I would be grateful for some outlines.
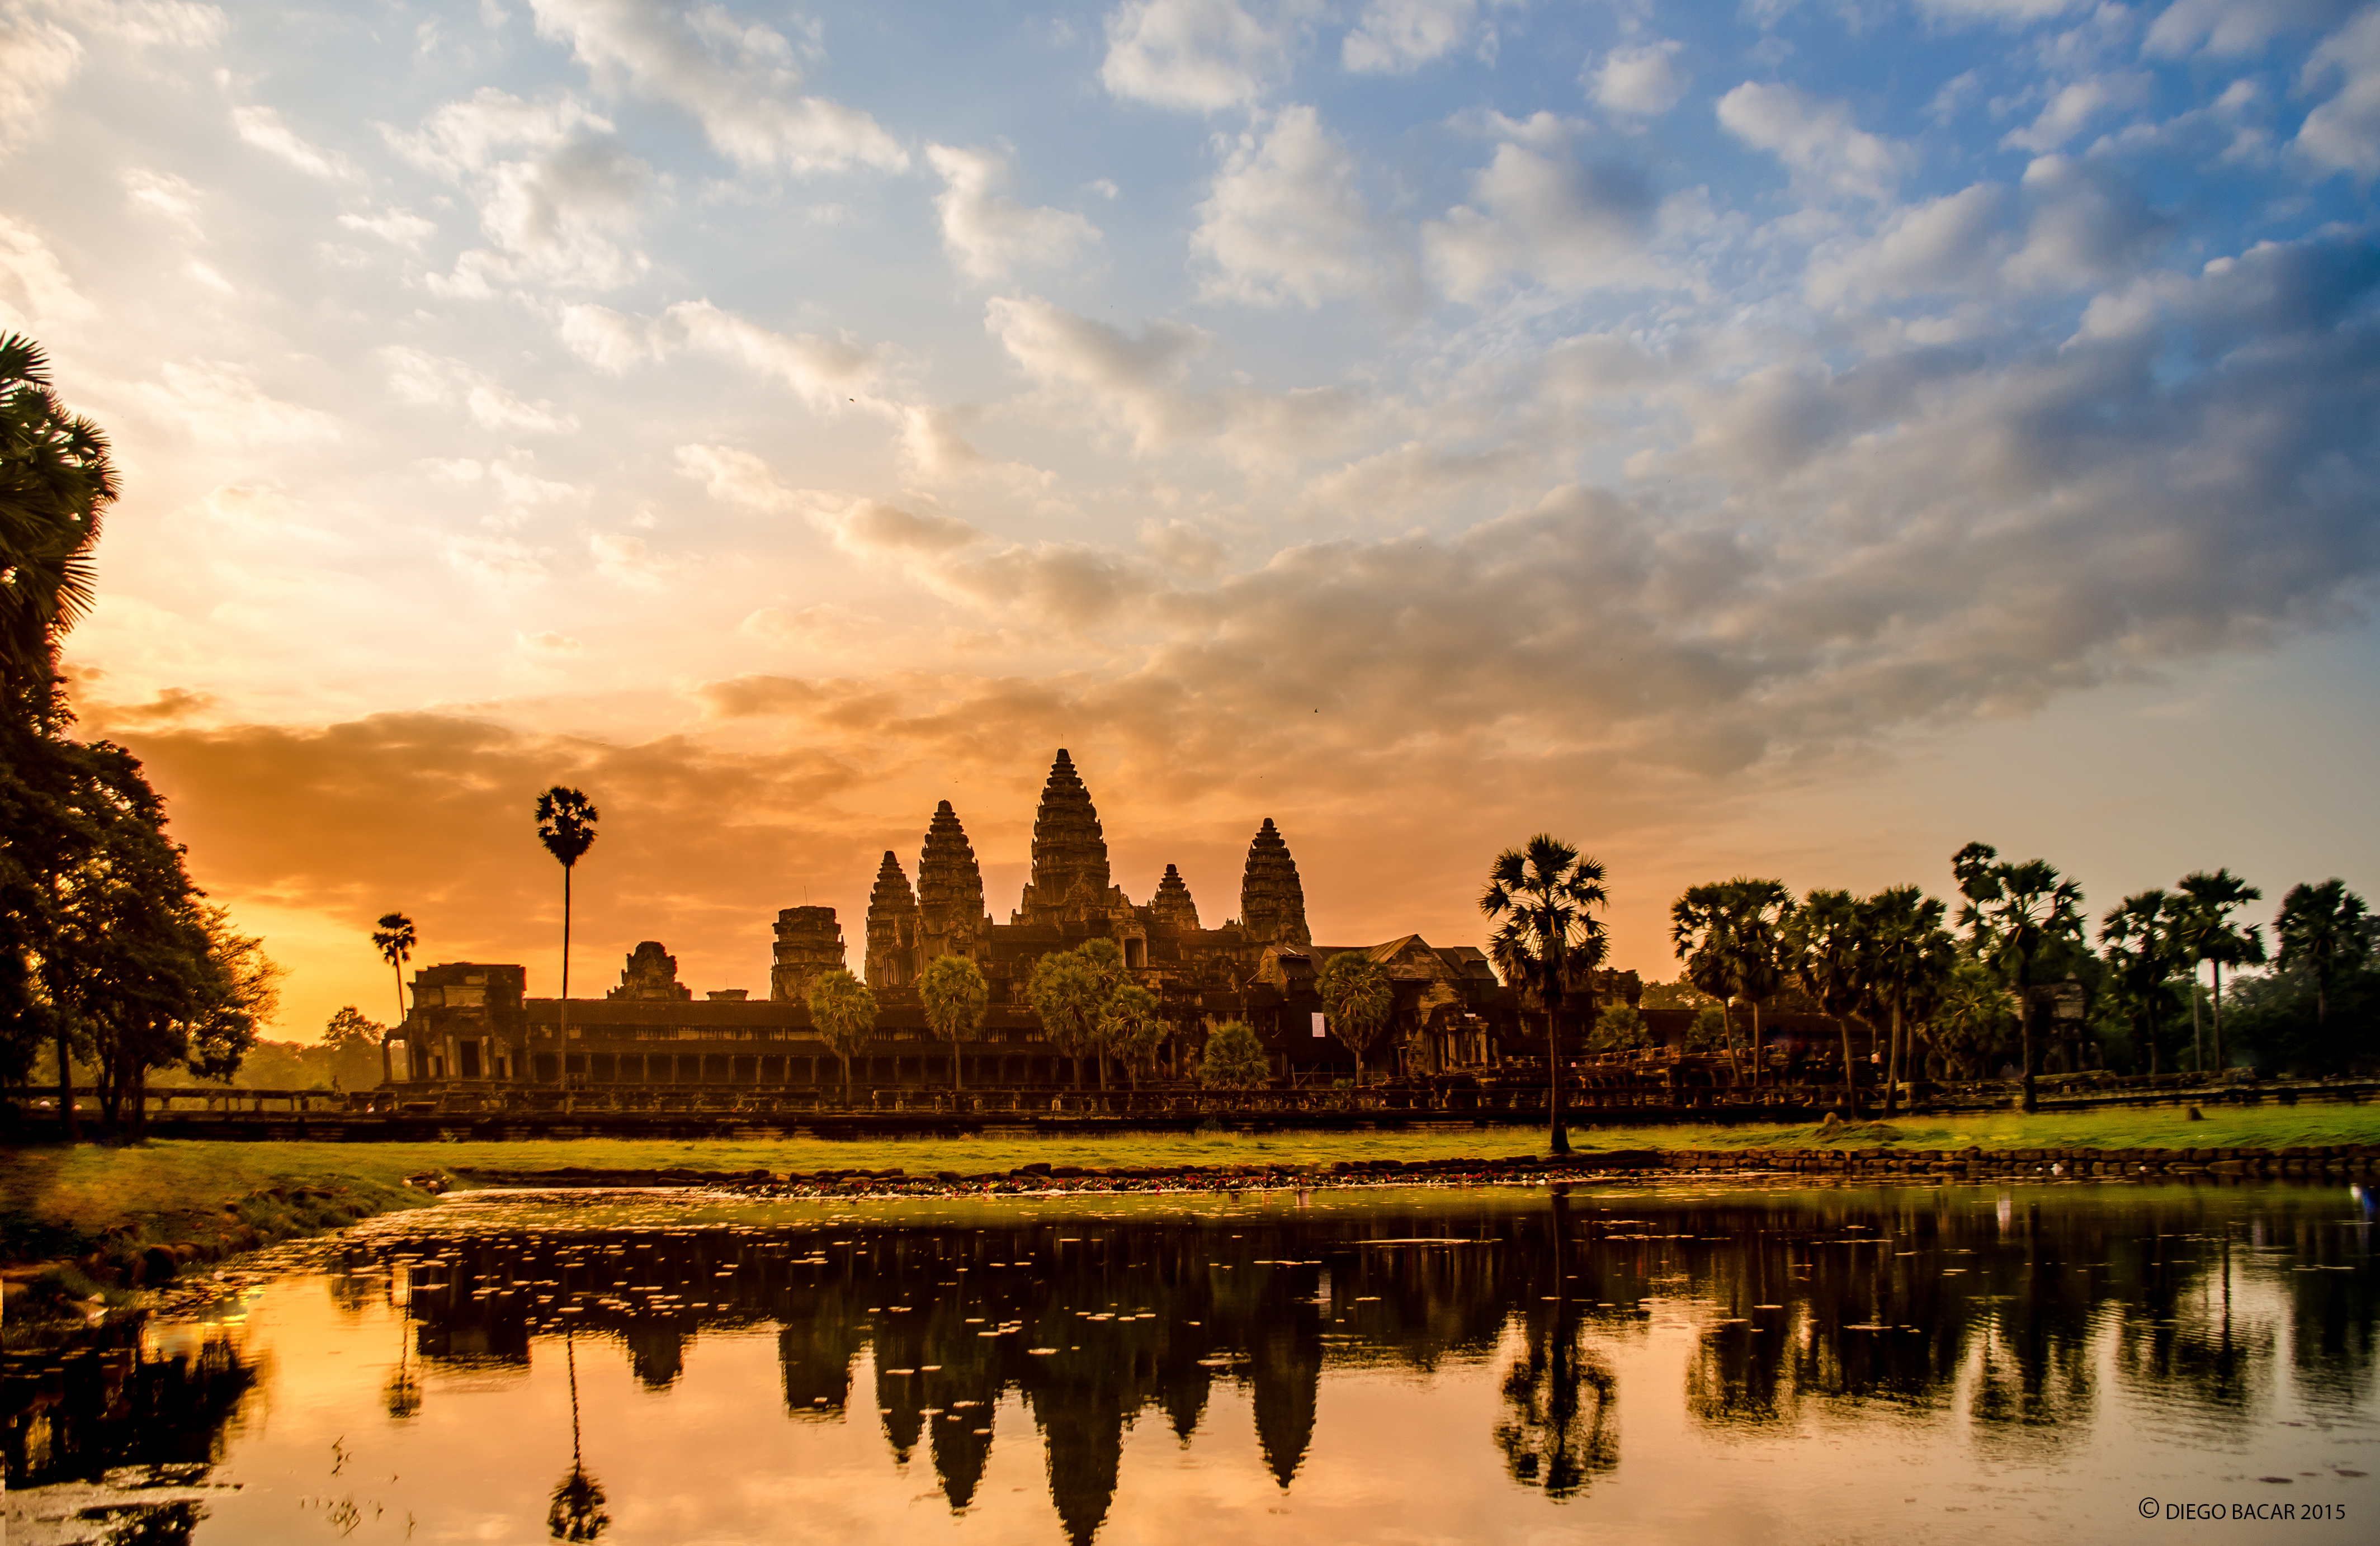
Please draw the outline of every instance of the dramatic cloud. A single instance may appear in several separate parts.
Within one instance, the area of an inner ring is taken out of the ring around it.
[[[1104,0],[1085,22],[886,30],[864,13],[662,0],[536,0],[388,28],[288,28],[172,0],[0,0],[0,322],[42,340],[67,400],[106,425],[127,479],[102,551],[102,605],[67,643],[91,731],[136,738],[165,781],[203,882],[297,952],[296,1003],[331,1007],[386,985],[358,926],[405,904],[450,956],[551,962],[553,874],[527,833],[526,797],[559,778],[587,783],[613,822],[590,863],[600,954],[663,936],[703,985],[756,985],[775,907],[827,900],[855,940],[873,861],[953,797],[1006,896],[1021,884],[1034,792],[1058,744],[1085,766],[1135,897],[1172,861],[1224,912],[1256,820],[1283,821],[1326,933],[1471,937],[1481,855],[1541,827],[1585,839],[1624,878],[1620,959],[1666,971],[1661,888],[1771,861],[1807,885],[1865,843],[1884,881],[1929,877],[1993,800],[2081,807],[2133,886],[2225,863],[2268,886],[2380,864],[2380,850],[2283,786],[2309,768],[2362,767],[2339,682],[2369,680],[2380,562],[2377,9],[2326,0],[1559,7],[1461,0]],[[2221,745],[2289,744],[2264,799],[2191,821],[2211,762],[2168,750],[2082,791],[2075,725],[2120,740],[2151,709]],[[2262,670],[2256,731],[2221,723],[2228,684]]]

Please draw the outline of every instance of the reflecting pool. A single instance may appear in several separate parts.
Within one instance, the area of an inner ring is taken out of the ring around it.
[[[693,1193],[468,1194],[277,1254],[235,1296],[60,1353],[11,1352],[4,1373],[7,1540],[164,1543],[908,1540],[1029,1542],[1286,1541],[2026,1540],[2371,1539],[2380,1504],[2373,1225],[2367,1201],[2344,1190],[2263,1187],[1770,1190],[1707,1183],[1692,1187],[1368,1190],[993,1200],[762,1202]]]

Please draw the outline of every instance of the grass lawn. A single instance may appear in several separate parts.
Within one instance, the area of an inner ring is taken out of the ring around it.
[[[138,1148],[31,1146],[0,1152],[0,1213],[11,1217],[21,1250],[30,1226],[68,1229],[86,1236],[133,1225],[157,1241],[194,1238],[218,1223],[225,1206],[277,1186],[327,1187],[368,1211],[423,1201],[398,1184],[408,1173],[563,1168],[812,1171],[822,1168],[904,1168],[915,1174],[1001,1172],[1035,1160],[1094,1167],[1330,1163],[1339,1160],[1526,1156],[1546,1152],[1541,1129],[1498,1128],[1448,1131],[1045,1138],[677,1141],[603,1140],[407,1143],[160,1141]],[[1918,1149],[2263,1147],[2380,1142],[2380,1105],[2310,1105],[2231,1111],[2217,1108],[2198,1123],[2168,1110],[1896,1120],[1897,1144]],[[1817,1127],[1573,1127],[1572,1144],[1582,1152],[1630,1149],[1711,1150],[1828,1147]]]

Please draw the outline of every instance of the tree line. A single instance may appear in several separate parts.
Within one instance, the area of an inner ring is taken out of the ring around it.
[[[60,671],[59,642],[95,603],[94,553],[106,511],[121,491],[105,434],[60,401],[40,346],[15,333],[0,336],[0,1080],[21,1088],[44,1072],[54,1074],[68,1134],[77,1130],[71,1093],[79,1069],[97,1084],[104,1120],[139,1130],[142,1093],[154,1071],[177,1069],[198,1077],[226,1078],[235,1071],[276,1008],[280,968],[190,881],[182,847],[167,835],[164,803],[129,751],[106,740],[78,741]]]

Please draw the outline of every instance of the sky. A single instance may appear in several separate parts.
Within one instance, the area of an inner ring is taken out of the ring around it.
[[[1002,922],[1025,878],[1033,803],[1056,748],[1069,748],[1104,817],[1118,884],[1137,902],[1178,863],[1209,926],[1233,915],[1247,839],[1270,815],[1298,859],[1318,941],[1480,943],[1476,894],[1496,852],[1551,830],[1609,867],[1615,962],[1670,976],[1666,908],[1684,885],[1751,872],[1809,887],[1949,886],[1949,853],[1974,839],[2073,874],[2094,907],[2221,864],[2278,896],[2302,879],[2380,885],[2369,770],[2380,761],[2380,3],[2013,0],[1138,0],[1068,6],[518,0],[311,6],[148,0],[0,0],[0,322],[47,345],[63,395],[110,430],[127,486],[100,548],[101,605],[67,642],[81,726],[142,755],[200,883],[290,969],[277,1034],[309,1039],[343,1002],[385,1019],[396,989],[366,937],[382,912],[411,914],[427,960],[517,960],[555,991],[561,877],[531,830],[538,789],[581,786],[603,814],[575,882],[574,994],[600,992],[638,939],[668,943],[690,988],[764,987],[775,911],[833,904],[858,967],[868,886],[887,848],[911,869],[937,799],[966,822]]]

